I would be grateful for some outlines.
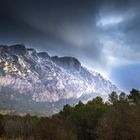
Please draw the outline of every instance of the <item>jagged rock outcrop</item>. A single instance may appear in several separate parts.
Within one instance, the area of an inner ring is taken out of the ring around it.
[[[75,59],[77,58],[71,57],[61,57],[55,56],[50,58],[52,59],[52,60],[59,65],[65,68],[65,69],[69,69],[70,67],[70,71],[72,69],[76,70],[80,70],[81,66],[81,62],[80,64],[79,60]]]

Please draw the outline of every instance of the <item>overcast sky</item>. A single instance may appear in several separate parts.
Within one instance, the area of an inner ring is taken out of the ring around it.
[[[35,48],[39,51],[47,51],[50,55],[69,56],[74,56],[78,58],[84,66],[97,71],[112,81],[120,88],[125,90],[129,90],[132,88],[136,88],[140,89],[140,81],[139,83],[140,76],[140,0],[0,0],[0,44],[9,44],[22,43],[29,47]]]

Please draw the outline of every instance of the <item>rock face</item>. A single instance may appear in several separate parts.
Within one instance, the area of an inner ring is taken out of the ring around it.
[[[61,57],[55,56],[51,58],[53,62],[54,62],[60,66],[66,69],[71,70],[80,70],[81,66],[80,62],[75,58],[73,57]]]
[[[25,45],[21,45],[5,46],[1,45],[0,48],[0,87],[6,87],[18,92],[19,94],[25,97],[29,96],[27,100],[42,103],[52,103],[59,102],[60,100],[83,99],[80,97],[89,97],[89,95],[93,95],[99,93],[103,93],[100,96],[108,94],[113,91],[117,91],[117,87],[110,82],[104,79],[99,73],[95,72],[89,72],[86,68],[82,67],[80,62],[76,58],[70,57],[56,57],[58,56],[51,57],[45,52],[37,52],[33,49],[26,49]],[[11,94],[10,97],[15,100],[17,95]],[[88,98],[85,99],[88,100]]]

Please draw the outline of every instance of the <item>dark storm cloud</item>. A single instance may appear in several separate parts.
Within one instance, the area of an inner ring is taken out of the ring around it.
[[[99,70],[107,74],[112,70],[114,65],[119,65],[125,63],[138,63],[140,59],[140,42],[139,38],[140,34],[140,0],[11,0],[0,0],[0,43],[8,44],[19,43],[23,43],[29,47],[34,47],[40,51],[48,51],[52,55],[67,55],[74,56],[78,58],[85,64],[89,67]]]
[[[58,51],[69,52],[71,54],[74,52],[80,52],[80,54],[84,54],[87,56],[91,56],[95,59],[99,59],[100,51],[96,45],[94,40],[89,39],[89,37],[92,34],[88,32],[93,31],[90,27],[95,24],[94,21],[100,5],[100,1],[89,1],[79,0],[71,1],[73,0],[62,1],[64,0],[56,1],[37,1],[33,0],[29,1],[23,1],[19,0],[11,3],[10,1],[4,1],[3,5],[3,17],[8,19],[3,19],[4,23],[3,23],[2,31],[6,23],[8,27],[8,30],[4,30],[4,35],[6,39],[8,32],[8,37],[12,35],[12,39],[30,43],[30,44],[35,45],[34,40],[38,39],[38,44],[36,40],[35,42],[43,49],[49,50],[54,52],[54,50]],[[88,43],[80,45],[78,43],[82,41],[83,40]],[[41,43],[45,46],[40,46]],[[93,54],[90,55],[90,52],[93,52]],[[4,16],[6,12],[7,16]],[[83,48],[84,52],[81,51]],[[66,54],[68,53],[63,53]]]

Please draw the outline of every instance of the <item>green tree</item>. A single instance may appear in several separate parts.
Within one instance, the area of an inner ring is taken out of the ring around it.
[[[129,101],[133,103],[138,104],[140,103],[140,91],[135,89],[132,89],[132,91],[130,91],[130,95],[128,95],[128,97]]]
[[[108,99],[110,103],[112,103],[113,104],[118,102],[118,94],[117,93],[113,91],[110,95],[109,93],[109,99]]]

